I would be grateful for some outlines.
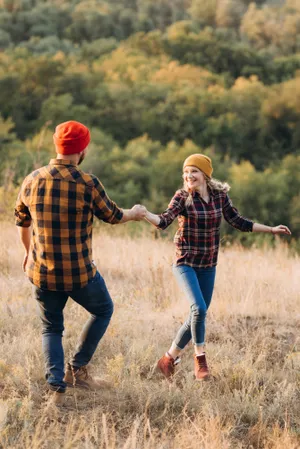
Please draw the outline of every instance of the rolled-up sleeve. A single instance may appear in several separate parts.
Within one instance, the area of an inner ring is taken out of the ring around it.
[[[123,215],[123,211],[117,206],[115,202],[112,201],[106,193],[104,188],[100,181],[96,178],[94,178],[93,199],[93,212],[96,217],[101,220],[108,223],[113,224],[118,224],[122,219]]]
[[[178,190],[173,197],[170,202],[167,209],[161,214],[159,215],[160,219],[160,223],[158,224],[157,228],[162,229],[166,229],[174,220],[179,214],[181,214],[185,207],[185,202],[187,198],[188,194],[188,193],[182,190]]]
[[[15,218],[15,222],[16,226],[25,227],[30,227],[32,220],[30,212],[28,206],[25,204],[24,199],[24,192],[26,189],[26,197],[30,191],[30,187],[26,184],[26,180],[25,180],[20,190],[15,206],[14,212]]]
[[[243,232],[252,232],[253,228],[253,221],[250,220],[242,216],[238,211],[233,205],[231,200],[227,194],[226,195],[223,207],[223,215],[225,219],[230,225],[239,230]]]

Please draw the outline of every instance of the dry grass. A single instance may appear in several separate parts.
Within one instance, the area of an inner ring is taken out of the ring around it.
[[[0,262],[0,447],[4,449],[80,448],[131,449],[223,449],[236,448],[300,449],[300,354],[298,333],[300,321],[300,258],[289,258],[286,249],[245,251],[239,248],[230,248],[220,254],[215,292],[208,318],[207,351],[215,380],[204,384],[195,384],[193,377],[192,346],[186,349],[174,384],[170,385],[153,371],[154,362],[167,348],[180,324],[185,318],[188,308],[172,276],[170,267],[173,250],[172,243],[152,239],[150,234],[136,241],[124,236],[114,237],[115,228],[108,232],[98,232],[94,240],[94,257],[114,299],[116,307],[112,322],[93,359],[93,372],[113,380],[115,390],[98,393],[68,392],[65,407],[58,411],[48,402],[44,379],[39,320],[31,294],[30,284],[21,272],[22,251],[14,227],[1,223],[0,228],[1,235]],[[70,301],[66,307],[64,346],[67,359],[75,345],[79,327],[86,319],[86,313]]]

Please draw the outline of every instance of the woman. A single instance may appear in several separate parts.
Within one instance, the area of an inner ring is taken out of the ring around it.
[[[226,183],[222,183],[212,178],[213,167],[210,158],[202,154],[193,154],[184,161],[183,170],[183,176],[184,184],[183,189],[177,191],[171,201],[167,210],[159,216],[147,211],[146,219],[160,229],[166,229],[178,215],[179,228],[176,233],[174,240],[176,247],[176,260],[173,266],[174,275],[185,294],[190,304],[190,313],[188,318],[179,330],[170,348],[158,362],[157,366],[164,376],[170,380],[174,374],[175,366],[178,362],[180,353],[188,343],[192,339],[195,352],[194,358],[195,374],[196,380],[205,380],[209,378],[209,371],[204,350],[205,340],[205,325],[206,313],[211,301],[214,285],[220,238],[220,229],[222,214],[230,225],[243,232],[259,232],[290,235],[291,233],[288,227],[281,225],[273,227],[255,223],[241,216],[232,203],[227,193],[231,187]]]

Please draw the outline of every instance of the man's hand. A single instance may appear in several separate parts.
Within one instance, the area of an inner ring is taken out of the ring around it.
[[[129,209],[122,209],[123,215],[122,219],[121,219],[120,223],[125,223],[129,221],[139,221],[143,220],[146,216],[147,212],[147,209],[143,206],[138,204]]]
[[[147,211],[146,207],[142,205],[137,204],[131,208],[132,218],[132,220],[137,221],[143,220],[146,217]]]
[[[26,267],[28,259],[28,255],[29,254],[25,253],[22,265],[22,268],[24,272],[26,271]]]
[[[20,239],[25,250],[25,254],[23,259],[22,268],[25,273],[28,257],[30,249],[31,234],[32,232],[31,227],[25,227],[17,226],[18,230],[20,238]]]

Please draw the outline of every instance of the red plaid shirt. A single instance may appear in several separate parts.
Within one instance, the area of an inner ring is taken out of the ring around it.
[[[25,178],[15,208],[15,222],[17,226],[26,227],[32,226],[32,235],[30,252],[26,269],[26,273],[33,284],[43,289],[57,291],[70,291],[84,287],[96,274],[96,267],[92,259],[92,225],[94,216],[104,221],[112,224],[119,223],[123,216],[123,212],[107,195],[102,184],[95,176],[85,173],[67,160],[57,159],[52,159],[48,165],[33,172]]]
[[[232,226],[237,229],[244,232],[252,232],[253,222],[241,216],[237,210],[233,205],[227,193],[220,191],[210,192],[210,199],[208,203],[203,200],[198,192],[193,193],[193,202],[188,206],[186,206],[186,200],[189,194],[184,190],[178,190],[175,194],[170,203],[167,210],[160,215],[160,222],[158,227],[165,230],[174,220],[178,215],[179,228],[176,233],[174,239],[176,246],[176,265],[188,265],[196,268],[205,267],[211,267],[217,264],[218,253],[220,242],[220,230],[222,214],[227,222]]]

